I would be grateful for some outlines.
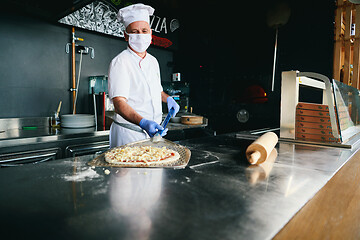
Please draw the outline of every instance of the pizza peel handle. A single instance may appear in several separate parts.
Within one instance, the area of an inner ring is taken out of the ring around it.
[[[174,108],[171,108],[165,119],[161,125],[164,129],[165,129],[171,117],[173,117],[175,110]]]
[[[161,136],[162,132],[164,131],[170,119],[174,114],[175,110],[174,108],[171,108],[169,112],[164,120],[161,125],[164,129],[164,130],[158,131],[154,136],[152,139],[152,141],[156,142],[160,141],[162,137]]]

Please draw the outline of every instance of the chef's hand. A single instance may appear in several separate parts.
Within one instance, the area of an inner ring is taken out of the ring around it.
[[[175,116],[178,112],[180,109],[180,107],[173,98],[169,96],[167,99],[167,104],[168,110],[170,113],[170,109],[173,108],[174,108],[175,112],[174,110],[174,115],[171,117],[175,117]]]
[[[139,122],[140,127],[146,131],[150,137],[153,137],[158,131],[162,131],[161,136],[165,136],[166,135],[168,130],[167,127],[164,131],[164,128],[160,125],[158,124],[154,121],[148,120],[144,118]]]

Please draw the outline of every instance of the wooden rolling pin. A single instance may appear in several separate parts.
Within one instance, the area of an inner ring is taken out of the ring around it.
[[[278,141],[278,138],[276,134],[272,132],[269,132],[264,134],[256,140],[250,145],[248,147],[246,150],[246,156],[250,164],[260,164],[264,162],[269,156]]]
[[[247,168],[245,173],[249,183],[253,185],[268,178],[273,167],[273,166],[278,154],[276,149],[274,148],[271,152],[269,156],[266,160],[266,161],[260,164],[256,165],[251,165]]]

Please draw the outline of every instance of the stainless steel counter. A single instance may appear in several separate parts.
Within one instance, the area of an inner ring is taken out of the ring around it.
[[[191,149],[192,154],[188,167],[182,170],[160,169],[131,169],[109,168],[110,174],[105,173],[105,168],[90,168],[86,163],[95,157],[92,155],[65,159],[34,165],[0,169],[0,223],[2,236],[9,235],[15,239],[22,237],[70,239],[74,238],[87,239],[256,239],[271,239],[307,201],[311,199],[356,151],[356,146],[353,150],[321,147],[299,146],[292,143],[281,143],[277,144],[278,156],[275,163],[267,169],[273,169],[267,175],[262,168],[249,168],[245,158],[245,150],[250,141],[235,138],[235,133],[217,136],[181,141],[179,143]]]

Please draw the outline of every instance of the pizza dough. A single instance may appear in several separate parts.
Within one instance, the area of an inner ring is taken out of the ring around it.
[[[144,163],[149,166],[155,164],[167,164],[178,161],[180,157],[179,153],[173,150],[169,149],[165,147],[159,148],[160,147],[142,146],[135,146],[137,147],[114,148],[105,153],[105,161],[109,163],[121,166],[122,165],[132,166],[140,165],[144,165]]]

